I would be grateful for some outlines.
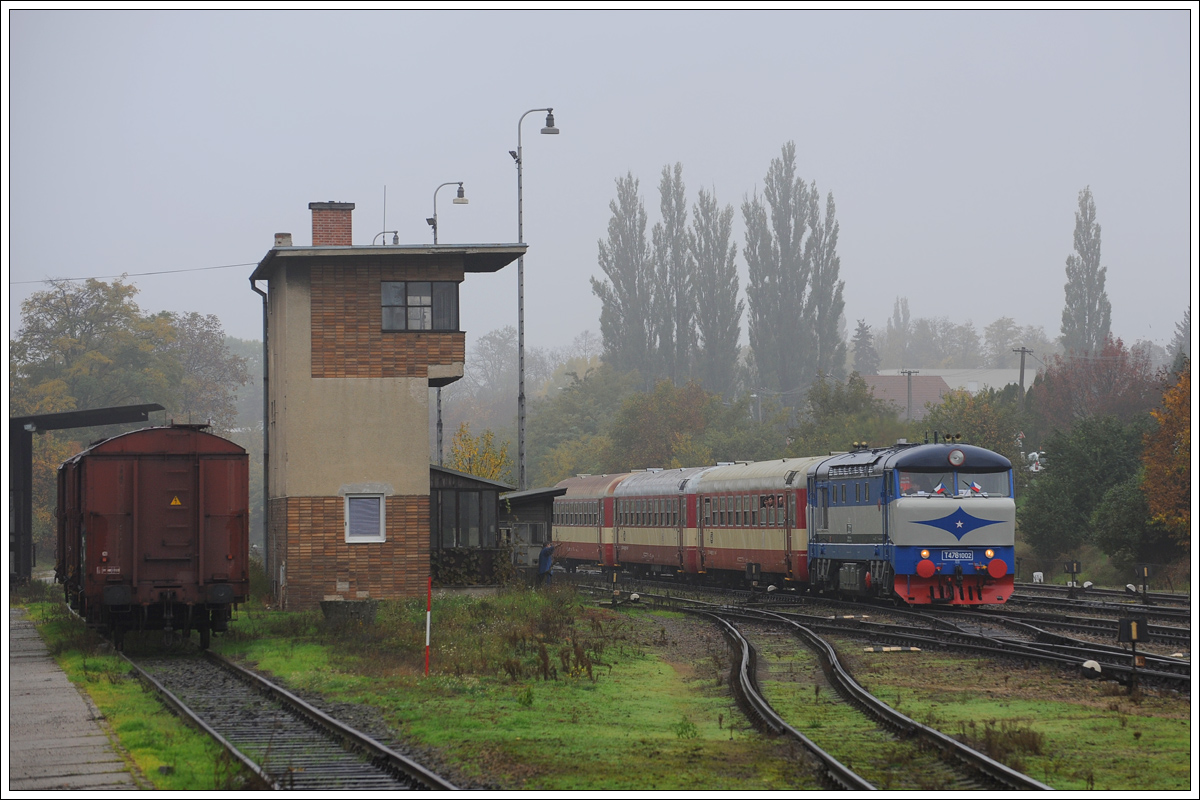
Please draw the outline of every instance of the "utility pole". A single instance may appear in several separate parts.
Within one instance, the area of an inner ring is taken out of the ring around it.
[[[1020,386],[1022,405],[1022,411],[1025,411],[1025,386],[1024,382],[1025,364],[1025,358],[1026,354],[1032,355],[1033,351],[1022,347],[1011,351],[1015,353],[1020,353],[1021,358],[1020,363]]]
[[[912,374],[919,374],[919,370],[906,370],[902,369],[900,372],[907,376],[907,421],[911,421],[913,413],[912,402]]]

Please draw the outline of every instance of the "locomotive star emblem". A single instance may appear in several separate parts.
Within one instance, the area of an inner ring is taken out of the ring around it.
[[[999,520],[987,520],[972,516],[959,507],[956,511],[940,519],[925,521],[917,521],[917,524],[927,525],[941,529],[953,534],[959,539],[970,532],[983,527],[999,523]]]

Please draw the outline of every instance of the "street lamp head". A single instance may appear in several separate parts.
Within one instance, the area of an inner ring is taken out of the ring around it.
[[[429,225],[436,229],[437,223],[436,217],[431,217],[426,220]]]
[[[519,159],[517,151],[513,150],[509,151],[510,156],[515,160],[513,161],[518,161]]]
[[[464,190],[462,183],[459,183],[457,192],[457,196],[452,200],[453,204],[469,204],[469,199],[465,197]]]
[[[546,120],[546,126],[541,129],[541,134],[559,134],[559,129],[555,125],[552,109],[549,109]]]

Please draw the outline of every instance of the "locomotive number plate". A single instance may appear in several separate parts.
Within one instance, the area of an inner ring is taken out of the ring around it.
[[[121,571],[120,567],[114,566],[110,566],[108,567],[97,567],[96,572],[98,574],[104,575],[111,574],[115,574],[119,575]]]
[[[973,560],[974,556],[972,551],[942,551],[941,558],[945,561],[969,561]]]

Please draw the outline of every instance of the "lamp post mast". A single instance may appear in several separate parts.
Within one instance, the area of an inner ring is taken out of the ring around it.
[[[524,321],[524,253],[518,256],[518,375],[519,379],[518,396],[518,489],[523,491],[527,488],[525,439],[526,417]],[[544,134],[558,134],[559,130],[555,127],[552,108],[537,108],[525,112],[519,119],[517,128],[518,138],[518,149],[510,153],[516,162],[518,173],[518,244],[524,244],[523,235],[523,183],[521,125],[525,117],[531,113],[543,111],[547,112],[546,126],[540,132]]]
[[[437,245],[437,231],[438,227],[437,212],[437,195],[441,188],[451,185],[458,184],[458,190],[457,195],[453,201],[454,204],[465,204],[469,202],[464,193],[463,182],[458,181],[444,182],[436,188],[433,197],[433,217],[427,218],[427,222],[432,228],[434,245]],[[443,430],[442,407],[442,387],[438,385],[436,393],[436,411],[437,415],[436,430],[436,442],[439,467],[443,466]]]

